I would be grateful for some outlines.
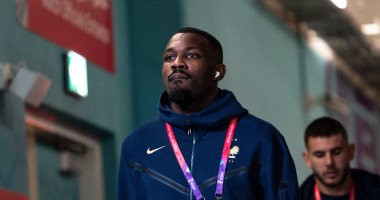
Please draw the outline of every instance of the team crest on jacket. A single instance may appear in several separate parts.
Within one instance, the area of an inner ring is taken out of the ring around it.
[[[229,157],[229,161],[227,162],[232,163],[233,163],[236,157],[239,152],[240,149],[239,148],[236,144],[235,146],[233,146],[230,150]],[[235,137],[234,141],[236,142],[237,140]]]

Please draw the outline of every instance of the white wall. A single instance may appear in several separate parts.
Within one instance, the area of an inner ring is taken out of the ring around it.
[[[224,62],[227,66],[227,75],[221,83],[221,87],[232,90],[244,106],[253,114],[274,124],[284,135],[296,165],[300,183],[311,173],[304,165],[301,154],[304,149],[303,132],[306,125],[313,118],[324,114],[324,110],[317,106],[306,113],[303,107],[303,87],[310,95],[318,95],[323,94],[325,82],[324,76],[325,63],[301,42],[297,38],[295,33],[289,29],[256,1],[243,0],[239,1],[223,0],[183,0],[184,25],[201,28],[215,35],[223,45],[225,56]]]

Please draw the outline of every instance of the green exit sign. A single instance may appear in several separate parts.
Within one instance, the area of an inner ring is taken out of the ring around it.
[[[77,97],[86,97],[88,94],[88,88],[87,67],[87,62],[85,58],[79,54],[73,51],[68,51],[65,56],[65,79],[65,91],[68,93]]]

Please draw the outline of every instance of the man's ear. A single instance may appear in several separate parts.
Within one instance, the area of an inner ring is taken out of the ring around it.
[[[307,167],[311,168],[311,164],[310,155],[308,151],[304,151],[302,154],[302,156],[304,160],[304,162]]]
[[[214,79],[218,81],[222,80],[224,77],[226,73],[226,68],[225,64],[221,64],[217,65],[217,66],[215,70],[215,75]]]

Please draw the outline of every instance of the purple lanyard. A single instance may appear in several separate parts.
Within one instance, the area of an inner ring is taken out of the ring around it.
[[[201,193],[193,177],[183,156],[175,137],[174,133],[170,124],[166,122],[165,124],[168,137],[177,160],[187,181],[197,200],[205,199]],[[215,195],[216,199],[222,199],[223,195],[223,187],[225,171],[226,171],[227,161],[230,151],[230,149],[233,137],[238,119],[238,116],[231,119],[228,129],[223,148],[221,160],[219,169]]]

